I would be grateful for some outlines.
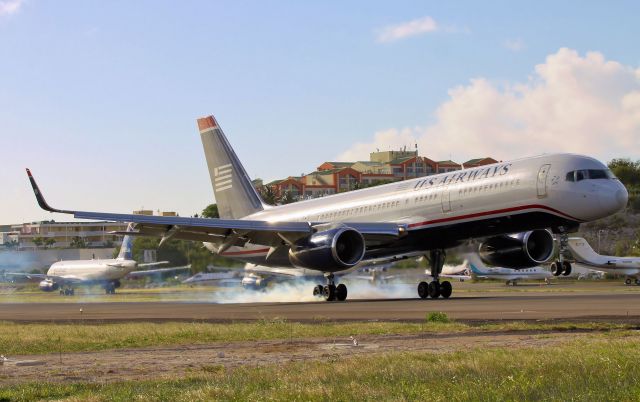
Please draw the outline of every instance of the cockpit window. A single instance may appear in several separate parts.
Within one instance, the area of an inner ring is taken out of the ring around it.
[[[607,175],[605,170],[588,170],[590,180],[591,179],[608,179],[609,177]]]
[[[588,179],[616,179],[615,175],[608,169],[600,170],[592,169],[587,170],[579,170],[568,172],[566,175],[566,181],[580,181]]]

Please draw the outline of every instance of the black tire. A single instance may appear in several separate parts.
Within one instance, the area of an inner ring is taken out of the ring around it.
[[[426,299],[428,296],[429,295],[428,291],[429,285],[425,282],[423,281],[419,283],[418,288],[418,294],[421,299]]]
[[[632,281],[631,278],[626,278],[624,282],[627,285],[631,285]]]
[[[442,298],[447,299],[451,296],[452,292],[452,286],[450,282],[448,281],[443,281],[440,285],[440,291]]]
[[[640,279],[638,278],[635,279],[635,284],[638,285],[640,285]]]
[[[346,285],[342,284],[338,284],[336,288],[336,299],[339,301],[345,301],[348,293]]]
[[[334,301],[336,296],[336,286],[334,285],[326,285],[324,288],[324,292],[325,300],[328,301]]]
[[[568,276],[570,275],[572,271],[572,267],[570,262],[566,261],[563,261],[562,264],[562,275],[564,276]]]
[[[550,268],[551,268],[552,275],[556,276],[560,276],[562,272],[562,268],[560,263],[559,261],[555,261],[551,264]]]
[[[429,283],[428,292],[429,292],[429,296],[433,299],[437,299],[441,294],[440,287],[440,283],[436,281],[433,281]]]
[[[313,295],[318,297],[323,295],[323,291],[324,289],[322,285],[318,285],[313,288]]]

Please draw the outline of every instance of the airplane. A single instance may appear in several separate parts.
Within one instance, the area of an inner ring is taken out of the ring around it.
[[[309,281],[321,278],[322,272],[302,268],[272,267],[255,265],[247,262],[242,270],[230,268],[225,268],[217,267],[218,272],[200,272],[185,280],[181,283],[193,285],[199,284],[202,285],[225,286],[241,285],[245,289],[255,290],[264,289],[269,283],[276,282],[286,282],[294,280],[305,280]],[[386,273],[391,264],[385,264],[381,266],[366,266],[354,271],[343,272],[339,274],[341,278],[367,280],[373,283],[383,282],[394,278]]]
[[[445,278],[453,279],[457,279],[461,282],[472,279],[470,271],[468,267],[468,263],[466,260],[460,265],[455,266],[451,265],[444,265],[441,271],[439,276]],[[426,275],[431,276],[431,270],[426,268],[425,273]]]
[[[328,301],[345,301],[348,287],[342,283],[336,285],[335,273],[366,265],[372,260],[394,260],[428,255],[434,277],[430,283],[423,281],[417,285],[420,298],[450,298],[453,288],[449,281],[439,282],[446,251],[470,239],[479,239],[482,258],[491,264],[514,268],[527,268],[541,264],[552,257],[555,242],[552,232],[565,239],[583,223],[609,216],[626,207],[628,191],[604,164],[590,157],[573,154],[548,154],[439,174],[275,206],[265,204],[254,187],[248,175],[215,118],[209,115],[197,121],[220,219],[152,216],[84,211],[52,208],[46,201],[28,168],[27,173],[39,205],[47,211],[70,214],[79,219],[93,219],[135,223],[135,235],[161,237],[161,244],[171,238],[200,241],[212,252],[230,258],[265,266],[306,268],[323,273],[326,282],[313,288]]]
[[[74,286],[83,285],[101,285],[107,294],[115,294],[115,289],[121,286],[120,280],[128,275],[143,276],[152,275],[169,270],[173,270],[177,268],[135,271],[136,268],[155,266],[168,263],[168,261],[138,264],[132,257],[132,248],[133,236],[125,235],[117,259],[100,259],[65,261],[60,261],[53,263],[45,274],[7,273],[7,275],[24,277],[31,280],[40,279],[39,287],[41,291],[50,292],[60,289],[60,295],[75,295]],[[130,233],[133,229],[133,224],[129,224],[126,233]]]
[[[518,281],[527,280],[538,280],[543,279],[548,285],[549,279],[553,277],[552,273],[540,267],[531,267],[523,269],[516,269],[500,267],[486,267],[480,262],[478,258],[469,258],[469,264],[471,272],[479,279],[492,279],[505,280],[507,285],[511,285],[516,286]]]
[[[586,240],[580,237],[570,237],[568,240],[568,246],[571,253],[574,257],[576,261],[590,268],[594,268],[608,273],[621,274],[626,276],[624,284],[631,285],[633,281],[636,285],[640,285],[640,257],[622,257],[602,255],[596,253]]]

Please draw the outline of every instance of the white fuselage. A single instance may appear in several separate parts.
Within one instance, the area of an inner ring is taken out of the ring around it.
[[[486,268],[481,271],[472,271],[480,278],[484,278],[510,281],[529,280],[535,280],[548,279],[553,277],[552,273],[540,267],[527,268],[523,269],[515,269],[499,267],[492,267],[490,268]]]
[[[569,239],[568,244],[569,249],[576,260],[580,263],[586,266],[597,269],[604,272],[630,276],[640,276],[640,257],[624,257],[601,255],[594,251],[585,239],[576,237]]]
[[[114,259],[107,259],[103,260],[90,260],[62,261],[52,264],[47,273],[48,276],[66,278],[81,282],[87,282],[91,283],[117,280],[121,279],[136,268],[137,264],[134,260]]]
[[[506,217],[510,217],[537,212],[575,223],[590,221],[611,215],[625,206],[628,195],[623,185],[615,178],[574,181],[567,180],[567,174],[574,171],[591,169],[606,172],[608,167],[593,158],[570,154],[553,154],[511,161],[430,176],[278,206],[268,208],[248,216],[243,219],[276,222],[299,221],[316,223],[359,222],[391,222],[405,225],[409,233],[441,227],[449,227],[466,223]],[[269,265],[269,260],[264,261],[270,248],[264,245],[248,243],[241,247],[232,247],[221,253],[229,257]],[[212,252],[218,249],[218,244],[204,243]]]

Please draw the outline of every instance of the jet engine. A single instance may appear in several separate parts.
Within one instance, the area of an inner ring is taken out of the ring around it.
[[[548,261],[552,257],[554,250],[554,241],[552,233],[547,230],[534,230],[531,231],[507,235],[496,236],[488,239],[479,245],[479,254],[481,259],[486,263],[497,266],[517,269],[533,267]]]
[[[339,226],[320,231],[306,238],[297,241],[289,250],[289,260],[295,267],[311,269],[326,272],[332,272],[344,270],[354,266],[360,262],[364,256],[366,248],[364,239],[361,233],[352,228],[344,226]]]
[[[253,274],[247,274],[242,278],[241,283],[244,289],[257,289],[261,288],[266,285],[265,281],[264,280],[261,276]]]
[[[47,292],[51,292],[56,290],[59,289],[59,284],[54,282],[53,281],[49,279],[45,279],[39,283],[39,286],[40,290]]]

